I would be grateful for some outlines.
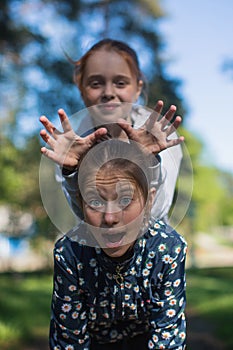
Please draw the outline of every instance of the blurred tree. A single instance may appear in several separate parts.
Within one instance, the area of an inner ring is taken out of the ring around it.
[[[14,100],[17,110],[15,121],[15,125],[23,132],[35,131],[39,126],[35,118],[39,112],[57,118],[56,111],[61,106],[67,110],[69,115],[84,107],[72,79],[73,68],[66,58],[65,52],[74,59],[79,58],[89,45],[106,36],[127,41],[134,47],[139,56],[142,69],[148,78],[149,93],[147,102],[152,108],[158,98],[165,100],[166,105],[173,103],[179,106],[179,114],[183,114],[182,101],[177,92],[178,80],[167,78],[165,73],[166,63],[162,58],[163,41],[158,29],[159,22],[164,16],[159,0],[147,1],[138,0],[133,2],[122,0],[85,0],[74,1],[60,0],[28,0],[21,2],[14,0],[4,1],[0,3],[0,11],[3,29],[0,35],[0,47],[3,53],[2,60],[2,77],[8,82],[2,94],[6,110],[12,105],[12,98],[8,92],[14,91]],[[29,123],[29,118],[34,120]]]
[[[185,117],[185,109],[184,102],[178,91],[180,80],[167,76],[166,72],[167,62],[163,55],[164,42],[159,30],[159,23],[165,15],[163,11],[159,0],[139,0],[133,1],[117,0],[26,0],[21,2],[17,0],[2,0],[0,4],[0,97],[1,108],[0,125],[1,148],[0,165],[2,170],[0,181],[1,200],[33,211],[41,231],[48,232],[45,228],[48,223],[41,203],[38,182],[38,171],[40,158],[38,130],[40,126],[38,119],[38,115],[45,114],[57,121],[56,110],[62,106],[69,115],[84,107],[78,92],[72,81],[73,68],[67,59],[66,54],[73,59],[78,59],[92,44],[106,36],[128,42],[138,53],[142,69],[148,81],[148,99],[145,103],[152,107],[157,99],[163,99],[166,105],[175,104],[179,107],[177,112]],[[204,220],[208,209],[202,211],[208,200],[208,189],[212,192],[211,202],[215,207],[211,207],[213,219],[217,219],[216,210],[216,201],[223,195],[219,187],[217,169],[202,168],[199,158],[202,148],[198,140],[190,134],[186,138],[193,164],[195,183],[200,185],[199,189],[203,188],[205,195],[201,196],[198,190],[199,185],[195,185],[193,202],[198,214],[198,221],[194,227],[199,228],[210,221],[210,216]],[[229,222],[229,213],[227,218],[224,222]],[[208,181],[208,186],[203,185]]]

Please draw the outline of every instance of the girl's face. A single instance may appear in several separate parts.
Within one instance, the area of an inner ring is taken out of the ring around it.
[[[85,221],[89,224],[93,235],[107,255],[114,258],[123,256],[129,248],[133,245],[135,240],[140,232],[143,224],[143,220],[145,212],[145,201],[139,188],[133,179],[128,177],[117,171],[111,173],[100,171],[95,179],[91,178],[87,179],[83,195],[83,209]]]
[[[87,107],[101,105],[101,110],[99,114],[103,115],[108,120],[105,116],[110,116],[114,114],[118,117],[123,117],[116,110],[120,108],[120,104],[124,102],[130,104],[135,103],[140,95],[143,83],[142,81],[137,82],[137,77],[131,70],[126,60],[121,55],[114,51],[108,51],[101,49],[91,55],[88,59],[86,63],[85,71],[83,76],[82,95],[84,102]]]

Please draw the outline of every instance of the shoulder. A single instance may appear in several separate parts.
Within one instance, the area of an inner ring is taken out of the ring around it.
[[[162,221],[161,220],[157,220],[155,221],[151,221],[148,230],[147,234],[147,238],[148,246],[155,248],[156,250],[160,252],[169,251],[175,253],[179,253],[182,251],[186,253],[187,244],[183,236],[179,234],[176,230]]]
[[[57,254],[62,256],[65,260],[83,260],[85,257],[88,258],[94,254],[95,254],[95,248],[89,244],[88,244],[87,240],[83,238],[85,233],[85,226],[81,223],[80,225],[74,228],[68,232],[63,236],[56,241],[54,248],[54,255],[56,256]]]

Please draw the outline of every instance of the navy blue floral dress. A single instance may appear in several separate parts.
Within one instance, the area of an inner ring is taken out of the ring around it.
[[[134,337],[140,334],[150,334],[146,349],[173,349],[180,350],[185,349],[185,338],[186,332],[184,311],[185,305],[185,269],[186,243],[182,237],[174,230],[160,221],[152,222],[147,232],[135,242],[133,255],[122,263],[111,260],[101,249],[84,245],[77,238],[83,225],[62,238],[56,243],[54,251],[54,285],[50,331],[50,349],[57,350],[90,350],[92,341],[102,344],[109,344],[120,341],[126,337]]]

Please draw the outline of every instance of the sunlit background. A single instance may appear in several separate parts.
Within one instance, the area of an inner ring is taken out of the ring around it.
[[[84,107],[77,89],[72,81],[73,67],[66,57],[75,60],[82,56],[91,45],[106,36],[125,41],[131,45],[137,52],[142,70],[148,80],[148,96],[138,101],[152,108],[158,99],[163,99],[166,107],[173,103],[177,106],[177,113],[183,117],[183,124],[180,133],[185,136],[187,155],[191,160],[193,171],[187,175],[187,157],[184,157],[178,188],[186,198],[193,180],[192,200],[186,213],[177,230],[183,234],[189,244],[187,267],[188,325],[188,349],[230,349],[233,345],[232,329],[233,221],[233,180],[232,141],[233,120],[231,106],[233,91],[233,46],[231,38],[233,30],[233,4],[231,0],[198,0],[194,1],[176,0],[139,0],[135,1],[117,0],[27,0],[23,1],[2,0],[0,4],[0,168],[0,348],[4,350],[18,349],[27,350],[48,349],[47,342],[52,275],[52,251],[54,242],[60,233],[49,218],[42,204],[39,183],[39,169],[41,161],[40,147],[42,143],[39,137],[39,116],[45,114],[58,124],[57,111],[62,106],[70,116]],[[51,201],[51,207],[57,205]]]

